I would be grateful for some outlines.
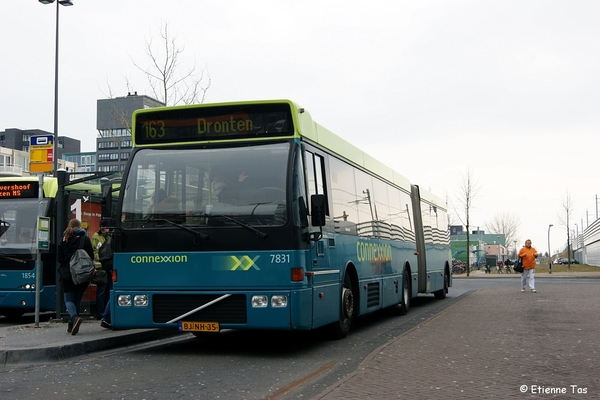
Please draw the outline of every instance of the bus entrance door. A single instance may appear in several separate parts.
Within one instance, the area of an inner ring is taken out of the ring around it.
[[[340,271],[330,267],[330,250],[329,245],[330,239],[323,237],[312,244],[311,248],[312,268],[313,275],[312,279],[313,283],[313,326],[315,327],[324,325],[332,322],[332,315],[338,315],[331,310],[339,310],[340,304],[340,294],[339,281]]]

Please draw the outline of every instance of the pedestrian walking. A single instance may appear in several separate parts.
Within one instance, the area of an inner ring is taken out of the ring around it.
[[[107,329],[111,329],[113,328],[111,320],[110,307],[111,303],[110,298],[105,308],[102,319],[100,325],[103,328]]]
[[[107,329],[112,329],[110,310],[111,301],[110,300],[110,293],[113,287],[113,283],[112,279],[113,275],[113,270],[114,254],[112,250],[112,234],[106,226],[106,224],[101,220],[101,226],[106,234],[107,235],[103,244],[99,248],[98,255],[103,267],[107,272],[108,280],[105,290],[105,302],[102,309],[100,327]]]
[[[109,293],[112,288],[112,278],[113,260],[100,260],[99,249],[106,244],[108,246],[107,240],[110,234],[109,229],[105,221],[101,219],[100,224],[100,228],[93,236],[91,240],[94,253],[94,263],[96,269],[103,269],[106,273],[108,278],[106,284],[96,283],[96,292],[95,317],[97,320],[101,320],[105,307],[108,301]]]
[[[83,248],[92,260],[94,255],[91,241],[82,227],[81,222],[76,219],[71,219],[64,233],[64,235],[58,247],[57,259],[60,264],[58,270],[61,282],[63,286],[65,306],[70,316],[68,323],[67,333],[74,335],[78,333],[82,320],[79,316],[83,295],[88,286],[89,282],[85,282],[78,284],[74,284],[70,270],[70,259],[80,246],[81,241],[83,236]]]
[[[531,247],[531,239],[526,239],[525,244],[519,252],[517,257],[521,258],[523,267],[523,271],[521,279],[521,290],[522,292],[526,291],[527,287],[527,280],[529,280],[529,284],[530,292],[536,293],[535,284],[534,273],[535,275],[536,258],[538,257],[538,253],[535,248]]]

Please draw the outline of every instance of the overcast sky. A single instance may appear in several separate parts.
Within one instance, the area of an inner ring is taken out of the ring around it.
[[[180,45],[186,47],[181,60],[209,70],[212,81],[206,102],[278,98],[290,98],[306,108],[315,120],[394,168],[411,181],[449,200],[449,210],[459,207],[458,189],[469,169],[479,188],[473,202],[471,228],[482,227],[500,214],[514,215],[519,221],[519,247],[527,237],[539,251],[547,252],[548,224],[553,224],[550,237],[553,251],[566,245],[563,204],[568,194],[573,204],[571,229],[580,231],[596,218],[596,196],[600,191],[600,84],[600,1],[505,0],[497,1],[339,1],[127,0],[73,0],[74,7],[60,7],[59,134],[82,140],[82,151],[95,151],[97,99],[126,95],[128,89],[151,96],[146,77],[133,66],[132,59],[147,66],[144,45],[166,22]],[[0,131],[8,128],[53,130],[54,68],[56,5],[44,5],[35,0],[1,0],[0,5]]]

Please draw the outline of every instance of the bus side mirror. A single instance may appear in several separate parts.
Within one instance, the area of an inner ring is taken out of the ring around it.
[[[316,194],[310,196],[311,202],[311,226],[317,226],[321,227],[325,225],[325,196],[321,194]]]
[[[112,183],[102,184],[101,212],[101,218],[107,220],[111,219],[112,215]]]

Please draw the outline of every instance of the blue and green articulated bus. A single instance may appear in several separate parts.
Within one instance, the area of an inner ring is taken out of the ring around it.
[[[134,150],[124,173],[116,214],[109,216],[114,229],[114,289],[111,296],[112,325],[116,328],[165,328],[201,334],[229,329],[310,330],[324,326],[338,339],[347,335],[355,318],[386,307],[396,307],[401,315],[408,312],[412,298],[423,292],[443,299],[451,285],[449,235],[446,202],[410,183],[407,179],[313,121],[307,110],[288,100],[191,105],[137,110],[133,117]]]

